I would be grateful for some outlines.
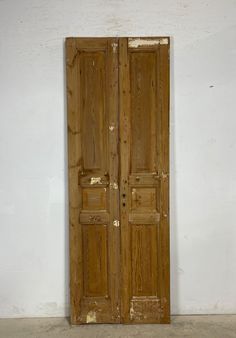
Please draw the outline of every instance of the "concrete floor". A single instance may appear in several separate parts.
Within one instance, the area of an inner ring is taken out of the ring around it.
[[[213,316],[172,316],[172,325],[112,325],[108,324],[104,325],[92,325],[70,326],[68,320],[63,318],[51,318],[29,319],[0,319],[0,338],[116,338],[120,337],[125,338],[135,337],[164,338],[184,337],[195,338],[236,338],[236,315],[215,315]]]

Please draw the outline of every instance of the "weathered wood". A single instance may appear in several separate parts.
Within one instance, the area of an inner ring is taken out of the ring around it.
[[[130,248],[131,238],[131,234],[128,221],[130,205],[128,180],[130,172],[130,89],[129,74],[128,45],[127,38],[120,38],[119,41],[119,103],[120,125],[120,208],[121,230],[121,322],[129,322],[130,309],[131,281],[131,252]]]
[[[121,206],[121,246],[122,300],[121,315],[122,321],[126,323],[168,323],[170,318],[169,297],[169,253],[168,190],[168,167],[169,159],[168,155],[169,129],[169,72],[168,68],[169,60],[168,53],[170,41],[166,38],[121,38],[120,43],[119,59],[120,65],[120,95],[119,99],[120,105],[120,144],[121,192],[120,196]]]
[[[69,185],[69,226],[70,248],[70,289],[71,311],[71,320],[72,324],[77,323],[79,314],[81,310],[80,304],[80,300],[82,296],[83,285],[82,264],[82,235],[81,226],[78,222],[79,218],[79,212],[81,208],[81,197],[80,188],[78,185],[78,173],[81,168],[81,134],[79,117],[80,119],[79,109],[80,105],[79,100],[79,83],[78,79],[79,69],[79,64],[75,60],[77,54],[76,43],[74,39],[66,39],[66,58],[67,80],[67,94],[68,128],[68,163]]]
[[[68,117],[69,170],[70,174],[69,194],[70,204],[70,257],[71,265],[70,269],[71,303],[71,322],[75,324],[97,322],[116,323],[120,321],[119,297],[120,279],[120,258],[117,254],[120,248],[119,229],[116,225],[119,219],[118,172],[118,70],[117,38],[92,39],[82,38],[69,38],[66,45],[67,51]]]
[[[71,319],[72,324],[91,323],[168,323],[170,318],[169,231],[169,38],[68,38],[66,42],[67,73],[68,136],[69,196],[70,232],[70,273]]]
[[[161,129],[160,133],[161,137],[160,142],[161,146],[160,151],[160,171],[161,179],[160,202],[160,212],[161,214],[159,243],[160,271],[160,278],[159,282],[160,286],[160,297],[163,303],[163,314],[161,323],[170,323],[170,260],[169,237],[169,45],[159,45],[159,98],[160,120]]]

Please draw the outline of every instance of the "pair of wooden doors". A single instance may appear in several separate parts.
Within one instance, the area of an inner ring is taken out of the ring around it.
[[[168,204],[169,160],[169,38],[66,38],[68,124],[69,180],[70,259],[71,322],[75,324],[88,323],[169,323],[170,317],[169,266],[169,208]]]

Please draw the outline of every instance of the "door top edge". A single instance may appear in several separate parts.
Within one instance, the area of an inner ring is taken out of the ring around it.
[[[102,36],[98,37],[86,36],[81,37],[77,36],[68,36],[70,37],[65,37],[66,42],[68,40],[76,39],[74,40],[88,40],[86,39],[97,40],[114,39],[123,39],[125,38],[130,40],[131,39],[145,39],[149,40],[158,39],[166,39],[170,40],[171,37],[169,36]]]

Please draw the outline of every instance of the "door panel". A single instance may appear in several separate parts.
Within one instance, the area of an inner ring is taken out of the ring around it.
[[[103,170],[103,172],[107,171],[107,135],[108,131],[106,126],[107,122],[106,109],[106,51],[97,51],[89,52],[81,50],[79,58],[80,60],[80,105],[82,132],[82,154],[83,168],[86,170]]]
[[[83,250],[84,256],[83,261],[84,281],[84,297],[98,297],[100,296],[107,297],[109,292],[108,287],[108,283],[107,258],[108,254],[107,249],[107,225],[93,225],[95,224],[83,227]]]
[[[67,74],[69,191],[71,323],[75,324],[88,323],[168,323],[170,318],[169,279],[169,139],[169,38],[67,38],[66,42]]]
[[[67,38],[67,65],[68,137],[69,165],[69,186],[70,200],[69,204],[70,220],[70,255],[71,321],[75,324],[85,323],[120,322],[119,273],[119,261],[120,239],[119,228],[115,226],[119,217],[118,171],[118,70],[117,39],[81,39]]]
[[[131,227],[131,241],[132,245],[131,250],[131,259],[132,287],[134,297],[151,296],[155,296],[158,292],[157,288],[158,284],[157,279],[157,273],[158,269],[157,262],[157,243],[156,239],[157,235],[157,229],[156,225],[133,224]]]
[[[120,67],[119,71],[120,89],[120,164],[121,168],[120,187],[121,211],[121,272],[122,276],[121,315],[123,322],[144,323],[169,323],[169,259],[168,210],[168,107],[169,94],[168,73],[168,56],[169,40],[165,38],[135,39],[121,38],[119,42],[119,57]]]
[[[155,140],[156,130],[156,75],[155,71],[156,65],[156,56],[155,52],[139,52],[131,50],[129,54],[130,76],[130,109],[131,129],[130,127],[132,152],[131,153],[131,173],[155,171],[156,138]]]

